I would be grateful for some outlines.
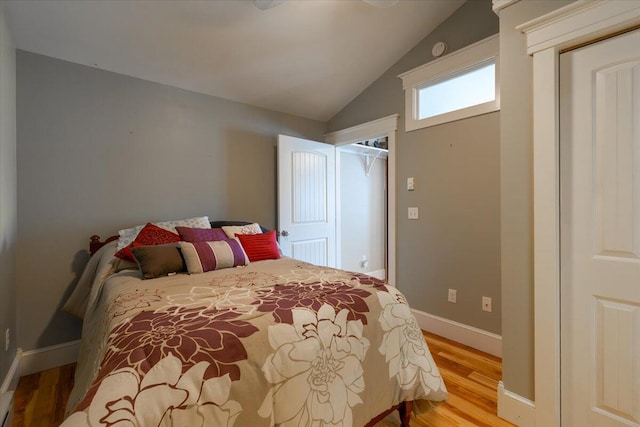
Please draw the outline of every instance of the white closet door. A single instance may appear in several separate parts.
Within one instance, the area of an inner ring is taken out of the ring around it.
[[[625,34],[562,54],[560,59],[561,175],[561,410],[562,426],[569,427],[640,426],[640,48],[640,30]]]
[[[279,230],[280,234],[279,241],[283,253],[287,256],[318,265],[336,267],[335,206],[335,149],[333,145],[282,135],[278,136],[278,146]]]

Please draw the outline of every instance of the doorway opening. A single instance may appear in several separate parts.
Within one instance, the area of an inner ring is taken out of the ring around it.
[[[395,143],[398,114],[385,117],[325,135],[325,142],[336,146],[336,235],[337,249],[336,256],[339,268],[365,273],[385,279],[390,285],[395,286],[396,272],[396,206]],[[367,244],[377,244],[379,249],[371,249]],[[365,205],[356,205],[356,199]]]
[[[387,163],[388,157],[387,136],[338,147],[336,153],[336,196],[338,208],[336,218],[338,232],[336,238],[338,267],[350,271],[365,273],[383,280],[387,279]]]

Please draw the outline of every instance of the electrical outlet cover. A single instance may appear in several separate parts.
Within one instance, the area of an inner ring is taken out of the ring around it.
[[[492,299],[489,297],[484,297],[483,295],[482,300],[482,309],[483,311],[492,312]]]

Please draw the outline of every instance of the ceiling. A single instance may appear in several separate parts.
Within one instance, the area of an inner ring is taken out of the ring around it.
[[[378,8],[359,0],[287,0],[272,9],[260,10],[249,0],[1,0],[17,48],[69,61],[273,110],[322,121],[330,119],[458,8],[465,0],[403,0],[390,8]]]

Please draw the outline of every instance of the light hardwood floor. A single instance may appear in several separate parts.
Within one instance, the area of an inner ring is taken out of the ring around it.
[[[430,333],[424,332],[425,338],[443,377],[449,393],[448,401],[437,405],[429,412],[418,417],[412,417],[411,427],[442,427],[465,426],[504,427],[513,425],[497,417],[497,385],[501,377],[502,368],[500,359]],[[27,376],[21,378],[15,394],[13,427],[32,426],[43,427],[58,426],[63,419],[65,404],[72,387],[75,363]],[[398,415],[394,414],[378,424],[380,427],[397,426],[399,422]]]

